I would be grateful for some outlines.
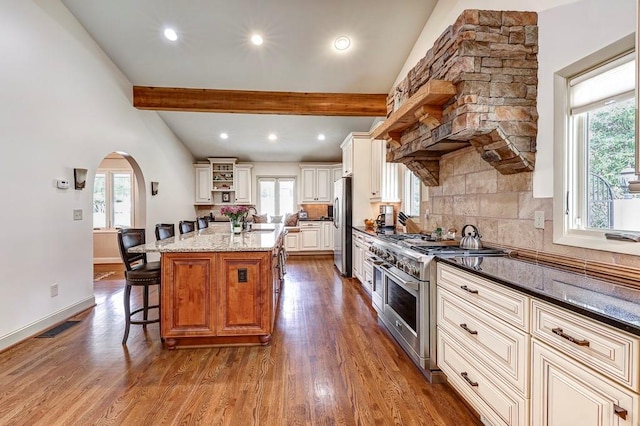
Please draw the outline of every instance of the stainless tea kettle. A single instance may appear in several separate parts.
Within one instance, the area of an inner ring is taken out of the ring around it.
[[[462,237],[460,243],[460,247],[466,249],[481,249],[482,247],[481,236],[477,228],[473,225],[467,224],[462,229],[461,233]],[[473,230],[467,235],[466,231],[469,226]]]

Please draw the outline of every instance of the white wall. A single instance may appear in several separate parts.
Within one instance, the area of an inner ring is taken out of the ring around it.
[[[432,47],[434,42],[449,25],[453,24],[462,11],[467,9],[535,11],[538,12],[539,39],[538,130],[536,162],[533,181],[533,193],[536,198],[553,197],[553,73],[565,67],[583,57],[635,31],[636,0],[482,0],[440,0],[429,19],[396,80],[394,86],[406,76],[408,72],[426,53]]]
[[[0,188],[0,222],[4,227],[0,244],[0,350],[93,303],[92,262],[92,225],[91,221],[92,185],[82,191],[55,189],[55,179],[73,180],[73,167],[89,168],[88,183],[92,183],[96,168],[107,154],[116,150],[131,155],[144,175],[144,192],[140,199],[146,205],[144,220],[149,234],[156,222],[177,222],[180,217],[193,216],[193,158],[154,112],[136,110],[131,105],[131,85],[100,50],[59,0],[0,0],[0,76],[0,179],[4,183]],[[149,194],[149,181],[160,181],[160,193],[153,198]],[[72,221],[72,209],[83,209],[85,221]],[[50,297],[51,283],[59,283],[59,297]]]

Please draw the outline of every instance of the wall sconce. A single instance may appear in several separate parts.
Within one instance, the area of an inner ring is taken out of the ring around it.
[[[159,182],[153,182],[152,180],[151,185],[151,195],[154,196],[158,194],[158,190]]]
[[[81,190],[85,188],[87,175],[88,170],[86,169],[74,168],[74,175],[75,189],[77,190]]]

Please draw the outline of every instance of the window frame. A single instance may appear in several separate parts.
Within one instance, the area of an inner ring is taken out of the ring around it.
[[[581,154],[573,152],[573,144],[569,142],[572,133],[570,105],[569,100],[570,90],[568,81],[578,75],[584,74],[615,59],[634,51],[635,35],[632,34],[610,45],[555,73],[553,90],[554,98],[554,176],[553,243],[563,245],[621,253],[640,255],[640,246],[632,243],[604,239],[604,233],[609,230],[575,229],[571,227],[572,215],[568,213],[567,207],[573,211],[577,207],[570,197],[569,191],[575,191],[575,155]],[[638,155],[637,111],[636,113],[636,159]],[[637,82],[638,72],[636,68],[636,95],[638,91]],[[639,101],[636,96],[636,106]]]
[[[420,217],[421,207],[423,196],[423,186],[419,178],[409,169],[405,167],[404,174],[403,184],[404,190],[404,196],[403,211],[410,217]],[[419,199],[417,205],[418,206],[413,206],[412,199],[413,201],[414,191],[418,191],[418,197]],[[413,210],[413,207],[417,208],[417,212]],[[414,186],[419,183],[416,189]]]
[[[297,206],[297,180],[295,176],[257,176],[256,179],[257,188],[256,193],[256,208],[260,215],[264,212],[261,205],[262,199],[260,194],[261,190],[261,181],[269,182],[271,181],[275,182],[275,188],[274,192],[275,200],[274,199],[276,212],[274,214],[275,216],[284,215],[285,212],[280,212],[280,198],[278,185],[279,181],[289,181],[293,182],[293,200],[292,211],[288,213],[295,213]]]
[[[136,178],[134,171],[130,169],[110,168],[98,168],[94,177],[94,182],[98,175],[105,175],[105,212],[106,216],[105,223],[105,227],[96,227],[94,222],[92,225],[94,230],[107,231],[113,231],[121,228],[114,226],[115,219],[113,181],[115,174],[129,174],[131,181],[131,200],[130,219],[131,227],[135,227],[136,214],[135,216],[137,199],[136,192],[137,185]]]

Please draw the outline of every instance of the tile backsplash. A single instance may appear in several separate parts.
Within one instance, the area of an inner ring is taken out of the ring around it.
[[[422,203],[421,208],[423,219],[425,211],[429,211],[428,218],[421,228],[428,230],[434,229],[439,226],[446,229],[452,227],[460,232],[465,224],[477,225],[484,242],[516,248],[567,256],[587,261],[594,261],[640,268],[640,256],[622,254],[555,244],[553,242],[553,198],[534,198],[532,191],[532,172],[526,172],[510,175],[502,175],[482,159],[473,147],[444,155],[440,161],[440,186],[429,188],[429,200]],[[534,211],[544,211],[544,229],[534,228]]]
[[[327,216],[327,210],[328,204],[302,204],[300,207],[308,213],[308,219],[318,219],[323,216]]]

